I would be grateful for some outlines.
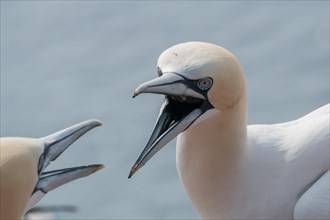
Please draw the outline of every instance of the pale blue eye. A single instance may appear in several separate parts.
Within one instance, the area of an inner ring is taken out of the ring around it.
[[[197,81],[197,87],[202,90],[206,90],[210,88],[212,86],[212,82],[213,83],[211,78],[204,78]]]

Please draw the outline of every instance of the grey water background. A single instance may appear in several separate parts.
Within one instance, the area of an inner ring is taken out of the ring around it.
[[[131,180],[127,179],[128,172],[142,150],[152,130],[162,99],[160,95],[143,95],[131,100],[132,92],[139,84],[156,76],[156,62],[159,55],[164,49],[181,42],[192,41],[204,41],[222,45],[236,55],[245,71],[249,93],[249,107],[248,118],[249,124],[282,122],[299,117],[329,102],[329,1],[205,1],[201,2],[191,1],[169,2],[155,1],[1,1],[1,136],[41,137],[87,119],[96,118],[104,121],[104,126],[94,129],[79,140],[48,168],[53,169],[93,163],[104,163],[107,168],[87,178],[79,180],[48,193],[39,206],[74,205],[79,209],[76,213],[56,213],[59,219],[193,219],[198,217],[183,189],[177,174],[175,162],[175,140],[163,149],[142,169]]]

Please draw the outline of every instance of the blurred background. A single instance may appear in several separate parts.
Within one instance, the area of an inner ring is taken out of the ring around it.
[[[131,179],[127,179],[128,172],[142,150],[151,133],[163,99],[158,95],[143,95],[131,100],[132,92],[139,84],[156,76],[156,61],[162,51],[175,44],[188,41],[205,41],[223,46],[236,55],[245,71],[249,93],[249,107],[248,118],[249,124],[282,122],[295,119],[329,102],[329,1],[231,1],[186,1],[174,2],[156,1],[1,1],[1,136],[41,137],[87,119],[96,118],[105,122],[104,126],[94,129],[78,141],[48,168],[53,169],[93,163],[104,163],[107,168],[87,178],[78,180],[49,193],[38,205],[43,206],[76,206],[76,212],[57,212],[56,219],[192,219],[198,217],[183,189],[177,174],[175,162],[175,141],[171,142]]]

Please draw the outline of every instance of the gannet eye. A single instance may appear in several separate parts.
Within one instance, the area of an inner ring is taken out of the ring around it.
[[[160,68],[161,67],[157,67],[157,72],[159,77],[163,75],[163,73]]]
[[[207,90],[212,86],[213,82],[211,78],[204,78],[197,81],[197,87],[202,90],[205,91],[203,90]]]

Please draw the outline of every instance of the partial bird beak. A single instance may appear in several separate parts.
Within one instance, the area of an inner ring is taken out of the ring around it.
[[[85,177],[105,167],[103,165],[99,164],[84,166],[75,167],[51,171],[43,172],[44,169],[70,146],[74,142],[87,132],[96,127],[102,125],[102,122],[98,120],[88,120],[52,134],[48,136],[39,139],[44,143],[44,150],[43,154],[39,157],[38,170],[39,178],[26,207],[25,211],[29,210],[48,192],[60,186],[77,179],[83,177]]]
[[[162,94],[176,96],[189,96],[200,99],[205,99],[205,97],[199,93],[193,90],[193,81],[188,80],[186,79],[182,76],[178,74],[174,73],[167,73],[159,77],[144,83],[137,87],[135,91],[134,90],[133,99],[137,96],[142,93],[149,93]]]
[[[100,164],[96,164],[94,165],[82,166],[63,169],[44,172],[42,174],[38,181],[30,199],[29,200],[27,206],[26,211],[30,210],[35,204],[39,202],[44,195],[50,191],[63,185],[77,179],[88,176],[93,173],[104,168],[104,165]]]
[[[179,134],[189,127],[199,116],[212,107],[204,95],[196,91],[194,80],[189,80],[180,75],[173,73],[167,73],[162,76],[140,85],[135,91],[133,97],[134,97],[142,93],[154,93],[166,95],[166,99],[161,108],[156,124],[147,144],[139,157],[133,166],[129,174],[128,178],[131,178],[134,173],[139,169],[154,155],[162,148]]]
[[[49,165],[51,161],[53,161],[60,155],[73,143],[83,135],[92,129],[98,126],[102,126],[102,122],[98,120],[88,120],[57,132],[39,139],[44,142],[45,146],[44,153],[40,160],[44,160],[39,162],[39,168],[38,172],[40,173]]]

